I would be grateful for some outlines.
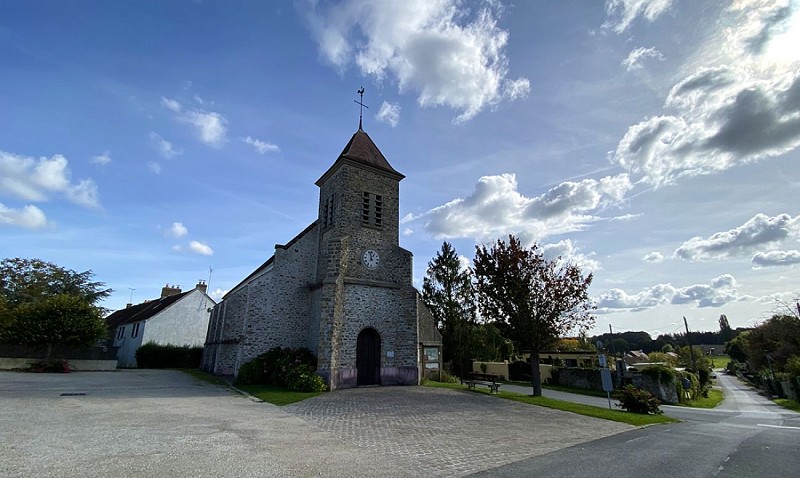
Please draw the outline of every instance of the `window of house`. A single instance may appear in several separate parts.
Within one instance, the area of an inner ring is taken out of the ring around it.
[[[329,197],[324,200],[323,206],[322,217],[323,227],[327,227],[333,225],[334,196],[330,195]]]
[[[118,331],[117,338],[117,339],[121,339],[124,337],[125,327],[120,327]]]
[[[141,323],[137,323],[133,325],[132,330],[131,336],[132,338],[136,338],[138,335],[140,324]]]
[[[362,224],[372,226],[379,227],[383,226],[383,196],[367,192],[363,192],[362,197]]]

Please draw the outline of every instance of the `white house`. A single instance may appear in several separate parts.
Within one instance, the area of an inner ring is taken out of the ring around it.
[[[206,337],[210,313],[215,303],[207,294],[207,285],[201,280],[192,291],[183,292],[178,287],[164,286],[160,299],[143,302],[137,305],[131,305],[106,317],[106,322],[110,331],[114,331],[113,345],[118,348],[118,368],[136,368],[136,351],[141,345],[152,342],[161,345],[194,346],[202,347]]]

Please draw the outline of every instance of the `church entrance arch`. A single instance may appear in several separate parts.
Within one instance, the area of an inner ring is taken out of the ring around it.
[[[357,386],[380,384],[381,339],[379,334],[374,328],[366,328],[359,333],[357,340],[356,362],[357,372]]]

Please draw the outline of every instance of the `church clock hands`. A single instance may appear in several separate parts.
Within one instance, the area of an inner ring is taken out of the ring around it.
[[[362,256],[362,261],[365,266],[370,269],[376,269],[379,264],[379,257],[378,253],[374,250],[365,250]]]

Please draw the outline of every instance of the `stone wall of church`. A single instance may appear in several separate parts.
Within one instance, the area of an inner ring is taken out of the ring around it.
[[[276,247],[272,272],[250,285],[250,296],[248,312],[248,323],[245,329],[239,366],[276,346],[296,348],[308,346],[308,342],[311,308],[311,297],[310,286],[316,271],[318,235],[316,227],[303,236],[288,248]]]
[[[411,385],[418,385],[418,350],[416,308],[416,292],[410,288],[391,288],[354,284],[345,284],[344,297],[344,318],[338,344],[338,367],[337,388],[346,388],[356,386],[357,373],[356,362],[357,339],[360,332],[369,326],[379,332],[381,340],[381,384],[386,385],[406,384]]]
[[[313,227],[287,247],[281,246],[276,248],[271,268],[229,294],[217,307],[223,309],[215,314],[216,319],[210,328],[204,358],[204,367],[218,374],[225,375],[235,374],[241,365],[274,347],[308,347],[311,307],[311,295],[310,286],[316,274],[318,237],[317,228]]]

